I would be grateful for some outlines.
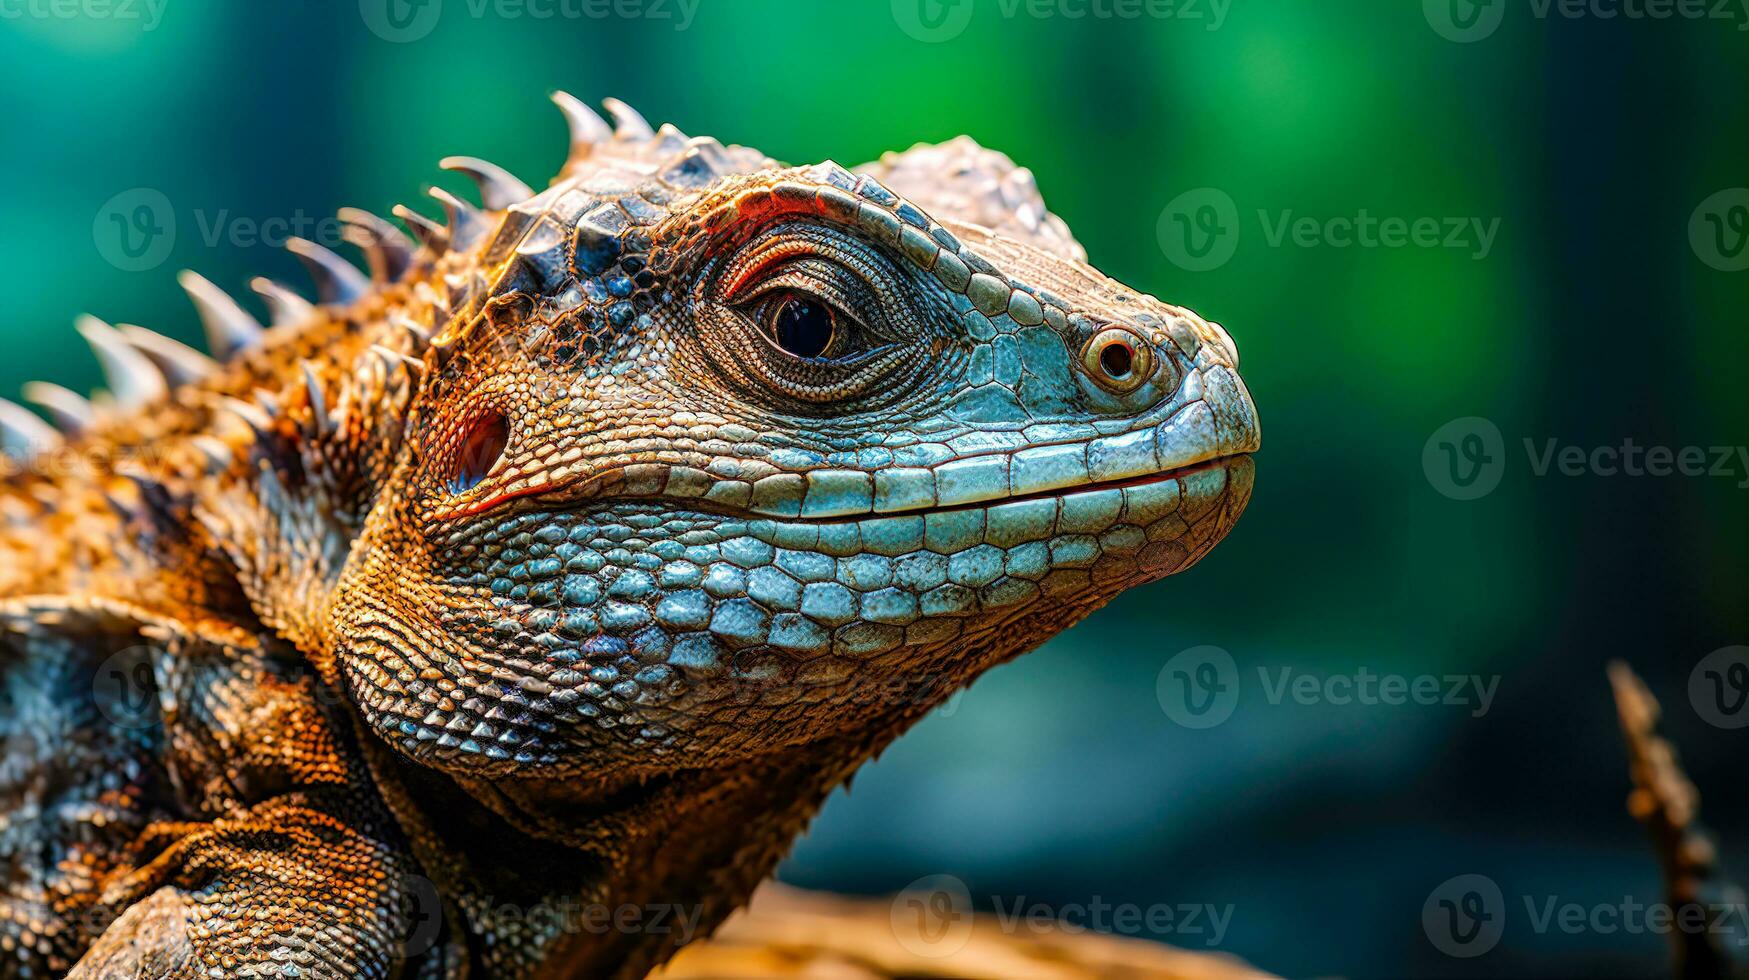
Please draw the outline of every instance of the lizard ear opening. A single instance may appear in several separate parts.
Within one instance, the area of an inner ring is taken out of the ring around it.
[[[504,454],[509,442],[509,421],[501,412],[491,411],[483,414],[471,422],[460,445],[450,486],[453,493],[461,493],[471,489],[484,481]]]

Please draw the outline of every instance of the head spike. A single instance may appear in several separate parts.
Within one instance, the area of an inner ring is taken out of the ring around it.
[[[34,453],[57,445],[61,440],[60,433],[37,415],[24,407],[8,400],[0,399],[0,451],[16,455]]]
[[[128,343],[116,329],[93,316],[83,315],[76,320],[75,327],[91,346],[99,361],[110,389],[121,409],[131,411],[165,398],[169,392],[165,378],[152,361]]]
[[[315,433],[319,436],[326,436],[331,429],[324,387],[315,365],[307,360],[301,360],[300,367],[310,408]]]
[[[584,158],[591,152],[593,145],[611,138],[613,134],[611,127],[599,115],[578,99],[562,91],[554,91],[551,96],[552,100],[566,117],[570,136],[569,162]]]
[[[612,117],[615,135],[622,138],[639,139],[649,138],[654,135],[652,128],[643,116],[627,104],[615,98],[606,98],[602,103]]]
[[[440,187],[429,187],[426,192],[444,208],[449,238],[453,247],[464,251],[472,247],[486,230],[481,211]]]
[[[150,359],[172,385],[188,384],[207,376],[217,368],[216,362],[204,354],[175,340],[142,327],[121,323],[116,328],[130,345]]]
[[[373,344],[372,351],[382,357],[386,366],[403,366],[409,370],[415,378],[422,376],[425,366],[422,362],[403,353],[391,349],[380,344]]]
[[[286,246],[303,264],[315,282],[319,302],[333,304],[351,303],[366,295],[370,289],[370,282],[358,269],[330,250],[307,239],[292,237],[287,240]]]
[[[422,353],[430,344],[433,336],[433,332],[407,316],[398,316],[394,322],[408,335],[410,344],[416,353]]]
[[[87,399],[62,386],[47,382],[30,382],[23,387],[24,398],[43,408],[56,428],[69,435],[76,435],[90,429],[95,421],[95,409]]]
[[[306,299],[287,287],[263,277],[258,277],[250,281],[251,288],[264,299],[269,309],[271,322],[275,326],[299,322],[306,319],[314,313],[314,306]]]
[[[260,345],[264,329],[255,318],[246,312],[225,292],[194,272],[185,270],[178,275],[178,280],[193,301],[205,329],[210,350],[216,358],[227,359],[240,351]]]
[[[434,252],[440,253],[447,250],[449,241],[447,229],[418,212],[398,203],[392,210],[393,214],[404,222],[420,245]]]
[[[215,437],[202,435],[192,438],[191,443],[205,458],[209,474],[222,472],[230,467],[234,461],[235,454],[227,443]]]
[[[283,411],[278,397],[275,393],[262,388],[255,388],[252,393],[253,401],[266,413],[267,417],[276,419],[282,416]]]
[[[347,225],[342,233],[345,240],[361,249],[365,253],[373,281],[381,283],[397,281],[412,262],[412,249],[404,232],[388,221],[370,212],[352,208],[341,208],[337,216]]]
[[[244,401],[233,397],[225,396],[220,399],[218,407],[239,419],[254,433],[258,441],[272,432],[274,423],[268,413],[254,403]]]
[[[482,204],[487,210],[494,211],[504,210],[535,195],[530,187],[500,167],[482,159],[464,156],[451,156],[440,161],[440,168],[465,174],[475,183],[480,192]]]

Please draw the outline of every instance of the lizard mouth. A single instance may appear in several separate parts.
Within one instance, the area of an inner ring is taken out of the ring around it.
[[[1147,474],[1123,478],[1097,481],[956,504],[929,506],[878,513],[874,517],[898,517],[983,509],[1044,499],[1055,499],[1114,490],[1133,489],[1158,485],[1191,477],[1197,474],[1226,467],[1242,459],[1249,459],[1249,451],[1212,456],[1196,462]],[[825,522],[834,518],[820,518]]]
[[[625,468],[605,472],[594,478],[534,493],[504,498],[492,505],[471,508],[466,516],[509,508],[518,511],[572,511],[617,504],[663,505],[745,519],[779,520],[787,523],[828,524],[979,510],[1039,500],[1068,498],[1115,490],[1135,490],[1187,479],[1202,473],[1227,468],[1253,455],[1249,447],[1237,451],[1211,454],[1182,465],[1126,477],[1089,481],[946,504],[939,503],[848,514],[777,514],[700,496],[685,496],[660,492],[640,492],[629,485]]]

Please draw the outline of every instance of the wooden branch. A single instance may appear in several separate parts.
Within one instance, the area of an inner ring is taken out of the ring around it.
[[[1712,840],[1697,822],[1699,794],[1680,766],[1673,745],[1658,732],[1660,705],[1637,675],[1624,663],[1616,660],[1608,669],[1627,752],[1633,787],[1628,798],[1628,811],[1647,828],[1663,871],[1666,893],[1677,924],[1686,921],[1684,916],[1698,916],[1702,929],[1673,928],[1670,933],[1675,961],[1674,976],[1684,980],[1728,980],[1735,975],[1723,934],[1712,928],[1713,910],[1723,901],[1743,902],[1740,890],[1713,881],[1718,857]]]

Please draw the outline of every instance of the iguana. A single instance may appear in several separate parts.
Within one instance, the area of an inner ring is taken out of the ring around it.
[[[0,408],[14,469],[0,484],[0,973],[21,977],[639,977],[743,903],[833,788],[933,706],[985,670],[1038,645],[1123,591],[1189,567],[1230,530],[1249,497],[1259,427],[1228,335],[1215,324],[1105,278],[1041,201],[1030,173],[965,138],[890,155],[867,167],[784,166],[752,150],[653,127],[622,102],[605,102],[612,124],[562,92],[570,158],[543,192],[472,157],[443,161],[478,182],[479,207],[436,189],[445,222],[397,207],[412,236],[364,211],[341,212],[370,275],[312,241],[288,244],[314,275],[317,303],[260,279],[271,327],[198,275],[183,274],[213,348],[211,358],[146,329],[81,319],[112,389],[91,402],[53,385],[27,389],[65,436],[14,403]]]

